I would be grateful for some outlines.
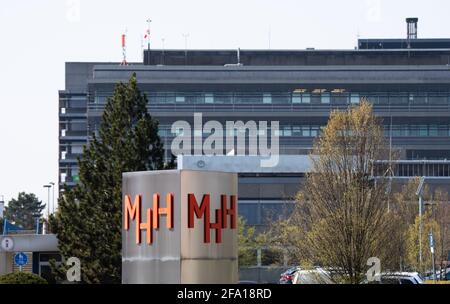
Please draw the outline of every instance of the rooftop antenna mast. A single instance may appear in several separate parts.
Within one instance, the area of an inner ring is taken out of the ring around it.
[[[187,65],[187,49],[188,41],[189,33],[185,33],[181,34],[183,35],[185,42],[185,65]]]
[[[145,37],[147,40],[147,49],[149,53],[150,49],[150,24],[152,20],[150,18],[146,20],[147,24],[147,31]]]
[[[144,42],[143,36],[141,36],[141,58],[143,61],[144,57],[144,44],[143,40]]]
[[[144,64],[150,64],[150,28],[150,24],[152,20],[149,18],[146,20],[147,24],[147,28],[146,32],[144,36],[144,40],[147,41],[147,58],[145,58],[144,45],[142,51],[144,59]]]
[[[163,38],[161,39],[162,43],[162,60],[161,64],[164,65],[165,48],[165,43],[164,45],[165,41],[165,38]]]
[[[121,38],[122,50],[122,54],[123,58],[121,64],[122,65],[128,65],[128,63],[126,59],[126,35],[127,31],[126,29],[124,35],[123,33]]]

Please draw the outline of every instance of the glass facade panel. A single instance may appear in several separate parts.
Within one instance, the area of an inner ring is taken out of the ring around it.
[[[377,96],[373,96],[377,99],[377,102],[375,103],[382,105],[387,105],[389,104],[389,100],[388,93],[381,93]]]
[[[436,125],[430,125],[429,128],[429,136],[438,136],[438,126]]]
[[[85,131],[87,130],[87,126],[86,122],[74,122],[70,123],[70,130],[73,131]]]
[[[212,93],[206,93],[205,96],[205,103],[214,103],[214,98]]]
[[[311,129],[311,137],[315,137],[318,136],[319,132],[319,127],[317,126],[312,126]]]
[[[272,102],[275,104],[289,104],[290,102],[290,95],[288,94],[273,94],[272,97]]]
[[[312,93],[314,94],[311,94],[311,99],[310,99],[312,104],[320,104],[321,102],[321,94],[316,93]]]
[[[339,104],[344,105],[348,103],[348,94],[346,93],[332,93],[331,96],[331,102],[334,104]]]
[[[260,204],[261,212],[261,218],[262,224],[267,224],[273,221],[278,219],[280,215],[280,209],[284,206],[280,203],[262,203]]]
[[[302,136],[306,137],[310,137],[311,136],[310,127],[308,126],[303,126],[302,129]]]
[[[292,103],[301,103],[301,95],[298,93],[293,93],[292,96]]]
[[[400,105],[407,104],[409,99],[409,95],[407,93],[401,94],[402,93],[396,94],[395,93],[390,95],[389,100],[390,103],[396,105]]]
[[[83,145],[72,145],[71,148],[71,153],[74,154],[81,154],[83,151]]]
[[[419,128],[419,136],[427,136],[428,134],[427,125],[420,125]]]
[[[286,126],[284,127],[283,128],[283,135],[286,136],[292,136],[292,131],[290,126]]]
[[[431,104],[447,104],[448,102],[448,96],[446,95],[438,95],[430,94],[428,97],[428,102]]]
[[[322,93],[321,98],[321,103],[325,104],[329,104],[330,102],[330,93]]]
[[[264,93],[263,96],[263,103],[268,104],[268,103],[272,103],[272,97],[270,93]]]
[[[302,103],[311,103],[311,97],[309,93],[304,93],[306,94],[302,94]]]
[[[360,101],[360,97],[358,93],[352,93],[350,99],[351,97],[351,103],[354,104],[358,104]]]
[[[300,126],[293,126],[292,131],[293,136],[302,136],[302,131]]]
[[[255,225],[259,224],[259,218],[258,213],[259,215],[258,209],[259,211],[258,204],[256,203],[239,203],[238,207],[239,209],[239,214],[243,216],[246,221],[246,224],[251,225]]]
[[[218,94],[214,94],[214,103],[227,104],[229,104],[233,102],[233,97],[232,93],[222,93]]]
[[[427,99],[426,94],[422,93],[411,93],[409,98],[409,102],[412,104],[425,104],[427,103]]]

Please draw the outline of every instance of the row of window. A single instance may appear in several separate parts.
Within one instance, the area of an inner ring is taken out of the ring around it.
[[[430,177],[450,177],[450,164],[448,163],[404,163],[402,164],[396,164],[393,166],[394,176],[401,177],[427,176]],[[376,170],[374,174],[380,176],[384,175],[386,171],[384,166],[380,166],[380,169]]]
[[[385,135],[388,136],[392,135],[394,137],[424,137],[428,136],[441,137],[446,137],[450,136],[450,125],[442,125],[432,124],[430,125],[424,124],[418,125],[392,125],[392,133],[391,133],[389,125],[385,127]],[[322,126],[314,125],[290,125],[286,126],[280,126],[280,129],[275,132],[275,135],[282,137],[289,137],[293,136],[300,137],[314,137],[318,136],[321,130]],[[161,125],[158,132],[161,137],[179,136],[183,134],[183,130],[179,129],[175,132],[171,132],[171,127],[167,125]],[[228,136],[238,136],[240,131],[235,129],[233,130],[228,130]],[[200,130],[194,130],[193,135],[196,136],[202,136],[202,131]],[[265,130],[258,130],[258,135],[265,136]],[[204,131],[203,136],[207,136],[210,134]],[[270,128],[268,128],[267,133],[270,134]]]
[[[434,124],[430,125],[423,124],[419,125],[392,125],[392,136],[397,137],[423,137],[430,136],[445,137],[450,136],[450,125],[438,125]],[[391,134],[389,128],[385,128],[385,135],[388,136]]]
[[[290,93],[239,93],[235,92],[225,93],[185,93],[163,92],[148,92],[147,95],[150,104],[251,104],[331,104],[354,104],[359,103],[360,99],[366,98],[375,104],[395,105],[418,104],[448,104],[450,99],[449,93],[439,93],[435,92],[421,93],[390,93],[386,92],[380,93],[361,93],[363,92],[355,93],[348,92],[338,93],[325,92],[319,93],[298,93],[294,92]],[[104,94],[97,94],[94,99],[95,103],[101,104],[106,102],[108,95]]]

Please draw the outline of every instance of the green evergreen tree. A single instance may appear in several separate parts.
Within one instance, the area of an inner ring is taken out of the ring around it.
[[[79,161],[79,183],[72,189],[67,188],[59,201],[59,210],[50,221],[52,231],[58,235],[60,253],[66,258],[73,256],[79,258],[81,263],[81,278],[84,283],[121,283],[121,238],[122,216],[122,172],[164,169],[163,154],[163,145],[158,134],[158,122],[149,115],[146,108],[147,100],[146,96],[141,93],[137,87],[136,75],[134,74],[127,84],[120,83],[116,85],[113,97],[108,99],[101,121],[98,137],[94,134],[88,146],[84,148],[83,153]],[[64,266],[57,269],[53,267],[56,274],[65,275]]]
[[[6,207],[5,206],[4,216],[8,221],[25,229],[30,230],[35,229],[36,225],[36,219],[42,217],[42,211],[46,205],[39,200],[35,194],[31,193],[20,192],[17,199],[11,199]]]

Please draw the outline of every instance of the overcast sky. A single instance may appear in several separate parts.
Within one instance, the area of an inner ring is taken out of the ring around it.
[[[141,38],[147,28],[146,19],[152,19],[151,35],[152,47],[161,48],[163,38],[165,49],[184,48],[185,40],[182,34],[189,34],[187,41],[188,48],[219,48],[264,49],[268,48],[277,49],[303,49],[309,47],[333,49],[353,49],[356,45],[357,37],[384,38],[404,38],[406,34],[405,17],[419,17],[418,38],[435,38],[450,37],[450,23],[448,16],[450,0],[340,0],[316,0],[312,1],[298,0],[176,0],[119,1],[111,0],[0,0],[0,193],[8,201],[20,191],[32,192],[47,203],[47,192],[42,186],[51,181],[58,182],[58,90],[64,89],[64,62],[69,61],[121,61],[120,35],[126,30],[128,35],[127,61],[141,61]]]

